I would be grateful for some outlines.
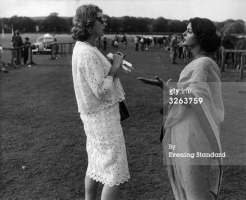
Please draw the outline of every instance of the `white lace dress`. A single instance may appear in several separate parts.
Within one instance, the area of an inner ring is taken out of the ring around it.
[[[81,42],[77,42],[74,49],[72,62],[74,87],[80,115],[84,125],[84,129],[87,137],[86,148],[88,155],[88,166],[86,175],[95,180],[110,186],[118,185],[126,181],[130,178],[126,152],[125,142],[120,121],[119,106],[119,101],[124,100],[124,92],[119,79],[113,81],[112,77],[107,76],[108,72],[110,69],[111,65],[103,55],[95,48],[89,46]]]
[[[86,115],[81,115],[82,120],[84,124],[84,128],[87,138],[87,142],[86,147],[88,155],[88,166],[86,174],[91,178],[109,186],[118,185],[126,181],[130,178],[129,174],[127,158],[126,153],[125,143],[122,128],[120,122],[119,108],[119,104],[116,104],[94,114]]]

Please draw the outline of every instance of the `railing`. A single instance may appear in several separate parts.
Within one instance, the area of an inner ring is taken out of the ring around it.
[[[74,43],[52,43],[51,46],[51,59],[55,59],[57,58],[57,54],[60,54],[61,57],[65,56],[67,54],[71,55],[72,54],[73,46],[76,44]],[[60,53],[59,51],[60,49]]]
[[[22,56],[22,52],[24,48],[28,48],[28,50],[30,61],[28,64],[33,64],[33,65],[37,64],[33,62],[32,52],[32,48],[30,44],[29,46],[21,47],[5,48],[2,49],[5,50],[10,50],[11,52],[11,66],[15,68],[17,67],[16,64],[20,64],[21,62]]]
[[[28,55],[29,63],[26,64],[30,65],[29,64],[35,65],[37,63],[33,62],[33,57],[32,46],[30,45],[28,46],[22,47],[4,48],[2,49],[4,50],[11,51],[11,62],[10,66],[16,68],[18,64],[21,64],[22,54],[22,52],[24,48],[28,48]],[[59,55],[62,57],[68,54],[71,55],[73,50],[73,45],[74,47],[75,43],[52,43],[51,46],[51,59],[57,59],[57,55]]]
[[[225,49],[223,50],[222,51],[222,58],[221,67],[221,71],[224,72],[225,63],[226,53],[241,53],[240,62],[240,67],[241,65],[240,72],[240,79],[244,79],[244,63],[246,54],[246,50],[233,50]],[[236,60],[235,61],[236,63]]]

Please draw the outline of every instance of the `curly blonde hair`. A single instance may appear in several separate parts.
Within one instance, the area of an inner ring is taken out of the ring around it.
[[[86,5],[83,5],[77,8],[76,13],[73,19],[73,27],[71,31],[72,32],[72,36],[74,40],[83,41],[87,40],[91,35],[88,31],[90,27],[92,27],[95,21],[96,21],[97,15],[98,12],[102,12],[102,10],[97,6],[90,4]]]

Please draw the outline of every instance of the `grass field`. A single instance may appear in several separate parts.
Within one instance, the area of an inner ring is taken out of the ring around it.
[[[1,148],[2,157],[1,162],[1,172],[0,199],[7,200],[34,200],[38,199],[43,200],[80,200],[84,199],[84,177],[87,165],[87,156],[85,147],[86,139],[83,129],[83,125],[78,114],[71,74],[71,54],[52,61],[49,55],[34,55],[33,59],[36,64],[29,67],[23,65],[16,69],[9,68],[9,73],[0,73]],[[134,65],[134,71],[129,74],[119,73],[126,95],[126,101],[130,114],[130,118],[122,123],[126,144],[131,179],[121,187],[121,200],[174,200],[165,167],[162,162],[162,149],[159,139],[159,135],[163,117],[158,113],[162,106],[163,96],[162,92],[157,88],[141,84],[136,77],[144,77],[151,78],[157,75],[165,80],[170,79],[174,82],[178,81],[180,72],[185,66],[182,60],[178,60],[178,65],[171,65],[168,52],[159,50],[158,48],[142,52],[135,52],[131,42],[125,51],[120,44],[119,50],[126,54],[126,59]],[[245,165],[246,149],[246,111],[245,107],[246,99],[246,81],[238,81],[239,73],[228,67],[221,77],[223,82],[222,87],[225,110],[225,121],[222,125],[221,132],[221,139],[222,147],[226,155],[222,185],[219,200],[246,200],[246,169]],[[71,41],[70,35],[58,36],[58,41]],[[8,47],[4,45],[10,41],[6,39],[1,41],[3,47]],[[107,53],[117,51],[109,46]],[[8,56],[3,57],[7,62]],[[36,41],[32,37],[31,42]]]

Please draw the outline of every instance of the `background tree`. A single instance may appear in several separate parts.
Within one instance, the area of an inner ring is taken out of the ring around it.
[[[2,24],[4,27],[4,31],[6,32],[10,32],[11,30],[11,25],[9,21],[9,18],[0,18],[0,30],[2,30]]]
[[[121,31],[122,25],[122,18],[113,17],[112,16],[110,21],[111,21],[109,28],[108,26],[108,28],[113,32],[119,33]]]
[[[21,27],[23,33],[24,32],[35,32],[36,30],[36,22],[30,18],[26,17],[24,17],[20,19],[19,22],[19,27]]]
[[[221,33],[224,34],[237,34],[246,33],[245,22],[241,20],[237,20],[237,21],[230,22],[226,23],[225,24],[220,30]]]
[[[167,29],[168,27],[167,31],[170,32],[177,33],[181,33],[185,32],[186,28],[187,28],[187,24],[184,22],[182,22],[178,20],[170,20],[167,25]]]
[[[182,20],[184,21],[166,19],[162,17],[158,17],[157,19],[150,18],[134,17],[129,16],[119,17],[111,17],[107,15],[103,15],[107,20],[107,25],[105,29],[105,33],[117,33],[115,34],[124,33],[154,33],[162,33],[169,32],[170,34],[175,33],[183,33],[186,29],[189,22],[188,20]],[[42,17],[35,17],[31,18],[27,17],[19,17],[15,15],[10,18],[0,18],[0,21],[4,23],[4,30],[7,32],[11,32],[11,26],[13,25],[14,30],[18,29],[22,32],[34,32],[38,31],[43,32],[53,32],[57,33],[66,32],[70,33],[71,29],[73,25],[73,17],[59,17],[57,12],[55,12],[44,18]],[[246,33],[245,21],[241,20],[237,20],[229,19],[222,22],[214,22],[217,28],[220,33],[239,34]],[[2,23],[0,23],[0,27],[2,27]],[[36,30],[36,26],[38,26],[38,30]]]
[[[42,21],[41,20],[40,27],[40,31],[47,32],[66,32],[70,31],[69,18],[65,19],[65,18],[58,17],[58,13],[51,13],[51,14]]]
[[[154,25],[153,27],[154,19],[146,18],[138,18],[137,24],[138,26],[138,31],[136,32],[150,32],[151,28],[153,32],[154,30]]]
[[[168,20],[162,17],[158,17],[157,19],[153,21],[153,31],[156,32],[167,32],[168,28],[167,29],[168,21]]]
[[[9,20],[8,26],[9,26],[11,30],[13,25],[13,29],[16,30],[18,29],[19,30],[22,32],[34,32],[35,30],[36,22],[30,18],[28,17],[19,17],[16,15],[14,16],[12,16]]]

